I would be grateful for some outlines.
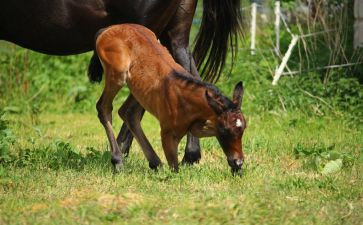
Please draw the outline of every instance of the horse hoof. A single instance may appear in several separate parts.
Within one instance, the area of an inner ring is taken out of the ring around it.
[[[121,158],[117,157],[112,157],[111,162],[113,166],[114,172],[115,173],[119,173],[121,170],[123,166],[123,164]]]
[[[159,161],[155,161],[157,162],[149,162],[149,168],[156,171],[158,168],[159,167],[161,166],[161,162]]]
[[[114,170],[113,169],[114,174],[117,174],[121,172],[123,168],[123,164],[121,163],[117,164],[116,164],[113,166]]]
[[[185,154],[182,160],[182,164],[193,165],[194,163],[198,163],[199,162],[201,158],[201,154],[200,151],[196,151],[194,152],[189,152],[185,153]]]
[[[130,143],[126,143],[122,142],[119,146],[121,153],[124,157],[128,157],[131,145]]]

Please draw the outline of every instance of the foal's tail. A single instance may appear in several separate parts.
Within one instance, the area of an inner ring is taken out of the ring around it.
[[[98,83],[102,81],[103,68],[98,56],[97,52],[95,49],[94,52],[90,61],[90,63],[88,69],[88,75],[90,82],[94,83],[96,82]],[[100,34],[104,31],[105,31],[106,28],[102,29],[101,29],[96,33],[95,38],[95,43]],[[96,46],[95,44],[95,48],[96,50]]]
[[[98,56],[96,50],[95,50],[90,61],[90,63],[88,69],[88,75],[90,82],[94,83],[96,82],[98,83],[102,81],[103,68]]]

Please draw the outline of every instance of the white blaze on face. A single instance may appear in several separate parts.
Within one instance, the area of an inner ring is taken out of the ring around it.
[[[242,127],[242,123],[240,119],[237,119],[236,122],[236,127]]]

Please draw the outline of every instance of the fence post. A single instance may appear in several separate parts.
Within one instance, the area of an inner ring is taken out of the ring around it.
[[[251,14],[252,18],[251,25],[251,55],[255,55],[256,41],[256,20],[257,8],[257,4],[254,0],[252,1]]]
[[[280,14],[280,0],[276,0],[275,3],[275,26],[276,42],[275,51],[277,55],[280,55]]]
[[[295,45],[296,45],[299,38],[299,36],[295,35],[294,34],[288,49],[284,56],[280,65],[276,71],[273,80],[272,85],[277,85],[277,83],[280,78],[285,67],[286,66],[289,59],[291,55],[293,49]]]

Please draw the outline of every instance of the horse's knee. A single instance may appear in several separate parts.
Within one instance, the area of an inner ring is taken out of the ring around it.
[[[105,120],[106,116],[112,115],[111,114],[113,109],[112,104],[109,106],[105,106],[107,105],[103,104],[102,99],[102,97],[97,103],[96,105],[96,109],[98,113],[98,117],[101,123],[105,122]]]
[[[98,117],[101,123],[104,121],[104,113],[102,105],[101,100],[99,100],[96,105],[96,109],[98,113]]]

